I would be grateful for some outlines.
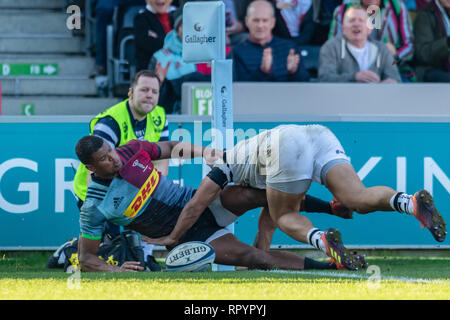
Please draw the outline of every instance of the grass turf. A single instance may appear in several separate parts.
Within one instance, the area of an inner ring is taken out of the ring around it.
[[[161,272],[131,273],[81,273],[69,274],[62,271],[45,269],[45,265],[50,253],[46,252],[34,253],[22,253],[6,252],[0,254],[0,299],[45,300],[80,299],[125,300],[131,299],[174,300],[309,300],[337,299],[341,300],[362,299],[387,299],[391,300],[410,299],[450,299],[450,257],[428,258],[404,257],[367,257],[370,269],[356,272],[307,270],[303,272],[263,271],[210,272],[196,273]]]

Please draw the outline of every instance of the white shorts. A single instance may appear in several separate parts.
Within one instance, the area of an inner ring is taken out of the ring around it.
[[[223,206],[221,202],[220,196],[218,196],[209,207],[218,225],[222,227],[225,227],[233,223],[238,217],[230,211],[223,207]]]
[[[331,167],[340,163],[350,163],[340,142],[328,128],[320,125],[309,125],[305,126],[289,125],[276,127],[279,129],[279,168],[268,174],[266,180],[267,184],[275,184],[286,182],[309,180],[317,182],[326,185],[326,173]]]
[[[234,215],[231,211],[228,210],[223,207],[219,195],[209,207],[218,225],[222,227],[225,227],[233,223],[237,220],[238,216]],[[223,228],[218,230],[204,241],[209,244],[210,242],[232,232],[225,228]]]
[[[240,142],[231,150],[227,151],[226,158],[228,164],[218,165],[231,181],[257,188],[264,188],[268,186],[283,192],[299,194],[305,192],[313,181],[326,185],[326,173],[334,166],[343,163],[350,163],[341,144],[332,132],[326,127],[319,125],[282,125],[266,131],[253,138]]]

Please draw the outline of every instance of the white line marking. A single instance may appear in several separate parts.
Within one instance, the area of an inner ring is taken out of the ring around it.
[[[311,275],[321,276],[325,277],[346,278],[361,279],[368,280],[369,276],[362,275],[358,274],[354,274],[344,273],[333,271],[299,271],[277,270],[269,270],[271,271],[263,270],[254,270],[260,272],[264,272],[271,273],[269,272],[280,273],[285,273]],[[381,280],[393,280],[405,282],[420,283],[427,283],[446,284],[450,284],[450,281],[425,279],[419,278],[400,277],[388,276],[380,276]]]

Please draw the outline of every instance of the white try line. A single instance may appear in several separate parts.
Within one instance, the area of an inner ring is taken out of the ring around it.
[[[277,273],[281,273],[305,275],[312,275],[325,277],[340,278],[360,279],[373,281],[376,280],[393,280],[405,282],[418,283],[425,283],[446,284],[450,284],[450,280],[445,281],[443,280],[434,280],[418,278],[403,277],[387,276],[382,276],[380,275],[378,279],[370,279],[371,275],[365,276],[365,275],[346,273],[342,273],[338,271],[299,271],[277,270],[256,270],[254,271],[262,272],[271,273],[269,272]]]

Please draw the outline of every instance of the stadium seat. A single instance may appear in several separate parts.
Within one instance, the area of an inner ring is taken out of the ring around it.
[[[133,28],[134,24],[134,18],[139,12],[145,8],[144,6],[132,6],[127,8],[120,7],[116,8],[113,19],[113,24],[108,26],[107,35],[108,69],[109,90],[112,95],[119,96],[126,96],[131,76],[135,73],[135,54]]]

